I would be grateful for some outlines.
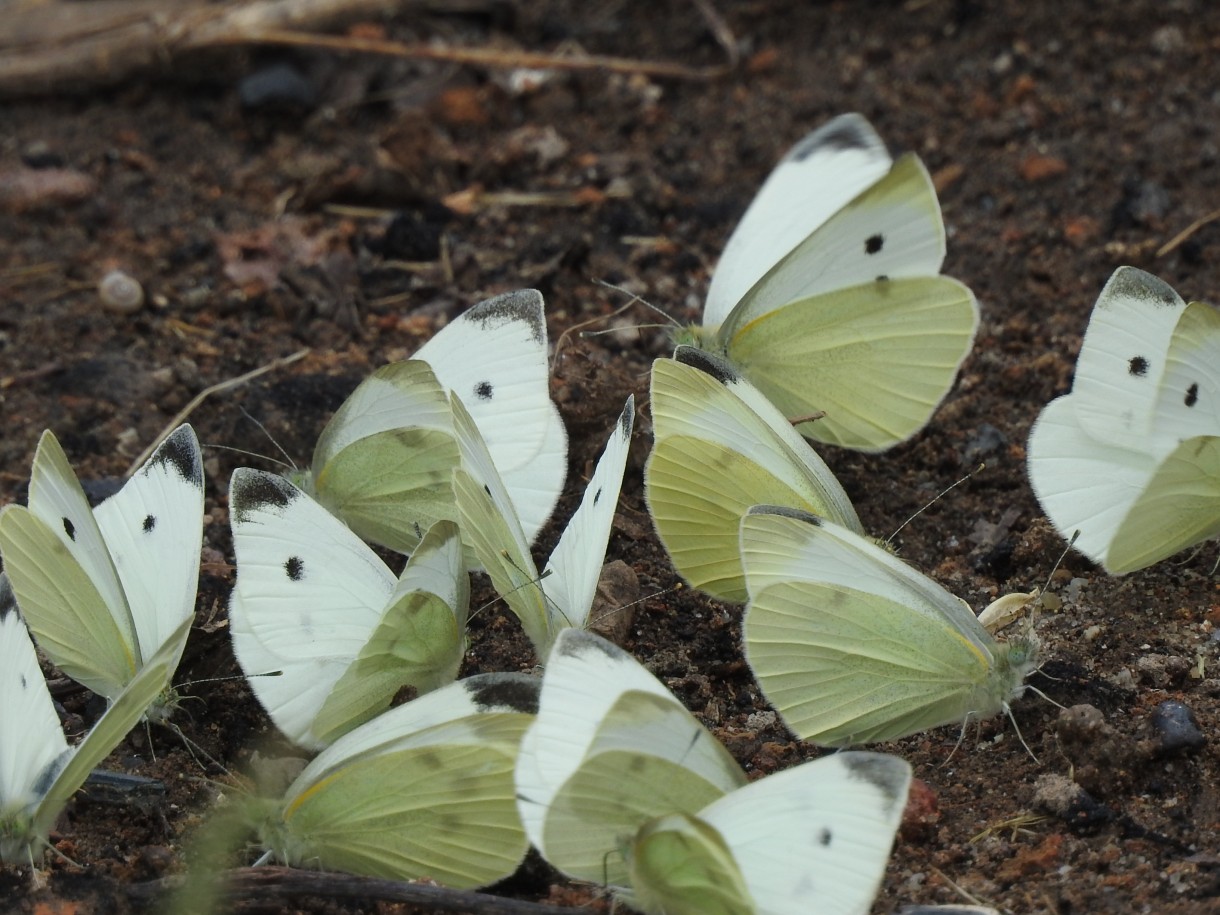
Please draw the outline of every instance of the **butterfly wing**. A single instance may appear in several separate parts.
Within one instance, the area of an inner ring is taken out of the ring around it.
[[[1111,574],[1121,574],[1146,567],[1193,545],[1220,535],[1220,436],[1200,436],[1183,442],[1159,464],[1113,534],[1105,554],[1104,565]]]
[[[29,829],[29,821],[42,796],[39,786],[53,782],[55,774],[66,762],[70,752],[42,674],[32,642],[18,611],[7,575],[0,573],[0,680],[5,701],[0,708],[0,860],[11,863],[24,863],[39,840]]]
[[[567,465],[567,441],[561,417],[550,396],[547,335],[542,295],[534,289],[506,293],[476,304],[447,325],[417,352],[414,358],[430,363],[442,387],[457,394],[472,416],[507,487],[529,543],[548,519],[563,489]]]
[[[536,707],[537,680],[519,675],[490,675],[452,684],[390,711],[344,736],[308,765],[288,791],[276,816],[262,827],[263,839],[282,861],[393,879],[431,879],[459,889],[486,885],[513,873],[528,847],[515,808],[512,774],[520,741]]]
[[[609,741],[618,728],[603,729],[603,721],[622,696],[630,692],[656,696],[661,709],[670,709],[687,723],[663,739],[659,747],[678,747],[676,755],[704,778],[729,790],[742,778],[739,767],[674,698],[671,693],[627,652],[586,630],[566,629],[560,632],[547,660],[537,718],[524,739],[516,776],[520,813],[531,842],[545,852],[547,824],[556,795],[583,764],[591,746],[600,738]],[[658,759],[666,753],[659,748]]]
[[[412,552],[427,529],[439,519],[456,520],[449,473],[457,458],[447,396],[427,363],[415,359],[383,365],[360,384],[327,424],[316,446],[310,475],[303,482],[312,495],[363,538],[401,552]]]
[[[711,282],[703,315],[704,326],[710,329],[722,324],[736,305],[781,256],[797,246],[853,198],[883,177],[893,164],[883,142],[865,118],[856,113],[836,117],[801,140],[784,157],[764,183],[727,242]]]
[[[453,394],[451,398],[456,433],[462,456],[462,465],[453,470],[453,485],[464,536],[498,592],[518,619],[536,649],[550,643],[552,609],[547,604],[530,550],[529,541],[518,519],[511,499],[487,447],[460,398]]]
[[[944,228],[932,181],[916,156],[901,157],[885,176],[848,203],[762,277],[736,306],[717,334],[717,345],[787,416],[798,417],[823,410],[827,417],[804,426],[803,433],[821,441],[869,451],[880,451],[919,432],[952,384],[958,368],[970,350],[978,320],[978,306],[968,288],[954,280],[937,275],[945,252]]]
[[[840,746],[893,739],[971,716],[986,717],[1001,711],[1011,696],[1018,694],[1033,660],[1014,646],[999,646],[962,603],[932,581],[857,534],[794,510],[759,506],[742,520],[742,555],[750,597],[744,623],[747,659],[765,693],[794,734],[823,745]]]
[[[897,757],[878,753],[844,752],[812,761],[756,781],[714,802],[697,817],[723,837],[759,911],[772,915],[803,915],[812,910],[825,915],[865,915],[871,910],[906,803],[911,776],[911,766]]]
[[[1077,361],[1072,397],[1079,427],[1095,440],[1126,448],[1157,449],[1162,454],[1172,450],[1176,442],[1162,444],[1148,439],[1154,422],[1156,404],[1176,327],[1187,306],[1171,287],[1155,276],[1129,266],[1117,268],[1100,294],[1092,312]]]
[[[585,628],[599,579],[621,487],[634,421],[634,398],[632,394],[621,413],[582,497],[581,502],[567,524],[544,570],[541,584],[556,622],[563,626]],[[549,650],[549,645],[540,646],[540,652]]]
[[[469,580],[463,560],[460,533],[456,523],[440,521],[430,529],[408,561],[380,621],[363,648],[336,683],[316,715],[311,730],[325,745],[385,710],[400,690],[409,686],[418,696],[453,681],[457,676],[466,648],[465,626],[469,604]]]
[[[193,615],[181,620],[176,629],[168,633],[162,645],[114,700],[87,735],[75,748],[39,803],[32,825],[33,834],[43,839],[47,836],[63,808],[92,772],[114,749],[140,720],[155,702],[168,691],[189,634]]]
[[[234,651],[258,699],[284,733],[302,745],[318,747],[321,743],[312,732],[313,720],[343,673],[366,646],[395,590],[395,578],[382,562],[351,530],[287,480],[266,472],[241,467],[234,472],[230,488],[230,516],[238,573],[229,608]]]
[[[1067,539],[1079,531],[1074,547],[1092,560],[1104,565],[1111,571],[1108,556],[1114,537],[1157,472],[1157,460],[1142,449],[1121,447],[1092,437],[1082,429],[1076,407],[1076,394],[1059,397],[1044,408],[1031,430],[1027,451],[1027,469],[1031,485],[1043,509],[1057,530]]]
[[[134,622],[143,661],[152,656],[195,610],[203,530],[204,486],[202,458],[198,441],[192,427],[185,424],[175,429],[120,491],[99,505],[94,514],[120,579]]]
[[[96,693],[113,699],[134,676],[141,658],[135,622],[100,527],[58,441],[49,430],[40,439],[31,474],[28,509],[10,504],[0,511],[0,550],[15,594],[31,632],[45,652],[61,670]]]
[[[739,553],[739,520],[754,504],[783,504],[817,513],[858,531],[863,531],[850,500],[828,467],[766,398],[720,358],[689,347],[679,347],[673,358],[654,361],[650,394],[655,444],[645,469],[646,498],[660,537],[679,573],[692,585],[725,600],[745,601],[746,593]]]

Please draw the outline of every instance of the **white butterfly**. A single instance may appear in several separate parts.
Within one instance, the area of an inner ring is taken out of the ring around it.
[[[0,552],[22,613],[40,647],[60,670],[95,692],[115,700],[167,641],[174,638],[173,669],[177,666],[189,630],[182,621],[193,619],[202,541],[203,473],[199,444],[189,424],[177,428],[120,491],[92,510],[58,442],[49,431],[43,434],[34,459],[27,507],[8,505],[0,513]],[[149,713],[154,717],[167,713],[174,699],[167,695]]]
[[[1033,426],[1028,447],[1028,471],[1034,491],[1052,523],[1065,537],[1080,532],[1073,546],[1115,575],[1143,568],[1220,533],[1220,312],[1203,302],[1186,303],[1163,281],[1135,268],[1121,267],[1113,274],[1096,303],[1080,350],[1072,392],[1049,403]]]
[[[739,519],[754,504],[782,504],[815,512],[862,533],[861,524],[849,499],[833,473],[777,409],[759,391],[719,357],[680,345],[672,358],[654,361],[650,388],[654,443],[644,473],[647,500],[657,531],[676,569],[691,585],[724,600],[745,601],[746,592],[739,551]]]
[[[784,507],[756,506],[741,520],[741,555],[750,599],[742,626],[747,660],[766,696],[795,735],[818,744],[837,747],[892,740],[941,725],[996,715],[1024,693],[1026,676],[1036,667],[1037,643],[1028,632],[1001,643],[992,637],[964,602],[868,539],[814,515]]]
[[[462,466],[454,471],[454,488],[465,534],[495,587],[519,620],[541,657],[546,654],[560,629],[585,626],[598,583],[621,486],[634,418],[634,396],[629,397],[578,506],[541,574],[537,571],[530,552],[530,543],[508,491],[459,398],[454,398],[452,406],[462,452]]]
[[[446,325],[408,361],[381,367],[358,387],[327,424],[316,445],[310,471],[292,478],[364,538],[408,554],[435,520],[456,520],[449,473],[458,459],[447,398],[449,390],[462,397],[490,449],[530,542],[547,520],[563,488],[567,459],[566,431],[550,394],[547,337],[542,295],[535,290],[519,290],[480,302]]]
[[[317,750],[387,708],[397,692],[407,685],[423,693],[455,680],[465,651],[469,588],[457,524],[441,520],[426,532],[400,576],[395,576],[374,552],[346,526],[286,479],[260,471],[240,467],[233,475],[230,491],[230,516],[238,573],[228,610],[234,650],[254,692],[282,732],[298,744]]]
[[[63,808],[92,771],[106,757],[139,720],[151,703],[168,689],[178,659],[179,643],[184,642],[191,622],[187,618],[116,696],[105,714],[75,748],[68,745],[37,660],[35,650],[17,608],[7,575],[0,573],[0,861],[35,865],[35,857],[47,844],[48,835]]]
[[[546,666],[537,718],[522,742],[516,777],[520,816],[532,843],[551,864],[574,878],[608,884],[631,905],[651,915],[718,913],[784,915],[866,913],[875,895],[905,802],[911,769],[902,760],[878,754],[842,753],[748,784],[740,767],[669,691],[626,652],[590,633],[569,629],[560,634]]]
[[[701,327],[690,329],[694,343],[726,357],[791,419],[824,411],[825,417],[800,425],[801,433],[822,442],[879,452],[913,436],[924,426],[953,383],[957,370],[972,346],[979,310],[970,289],[939,273],[945,253],[945,234],[935,190],[923,164],[911,153],[893,162],[879,137],[861,115],[851,114],[837,117],[799,142],[772,172],[730,238],[711,282]]]
[[[482,887],[512,874],[529,848],[515,806],[513,772],[521,739],[537,708],[538,679],[520,674],[485,674],[453,683],[392,709],[338,739],[307,766],[281,799],[265,802],[252,818],[264,848],[280,863],[402,880],[431,879],[456,888]]]

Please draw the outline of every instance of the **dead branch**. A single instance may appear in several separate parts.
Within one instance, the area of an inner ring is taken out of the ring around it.
[[[143,70],[165,66],[185,52],[209,48],[270,44],[446,61],[487,68],[522,67],[638,73],[663,78],[704,80],[727,73],[733,64],[706,68],[601,56],[560,55],[481,48],[448,48],[313,34],[345,21],[392,12],[410,0],[256,0],[252,2],[207,3],[202,0],[173,4],[166,0],[11,0],[0,17],[0,97],[89,90],[100,85],[116,83]],[[727,41],[727,27],[715,16],[708,20],[719,42]],[[699,5],[706,18],[713,12],[703,1]]]
[[[236,868],[224,873],[224,894],[228,903],[299,897],[315,897],[345,900],[398,902],[423,907],[435,913],[465,913],[469,915],[589,915],[586,908],[560,907],[425,884],[273,866]],[[127,894],[135,900],[154,901],[182,882],[182,878],[173,877],[131,886]]]

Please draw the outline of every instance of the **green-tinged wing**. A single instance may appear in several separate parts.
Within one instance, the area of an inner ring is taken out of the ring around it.
[[[522,528],[502,479],[473,420],[460,399],[455,394],[451,401],[457,438],[461,451],[461,466],[452,471],[453,488],[461,521],[463,536],[472,549],[480,566],[486,570],[495,588],[519,620],[530,641],[542,652],[551,644],[553,631],[558,627],[540,584],[540,576],[530,552],[529,542]]]
[[[538,686],[530,678],[502,676],[461,681],[391,711],[342,737],[307,767],[289,790],[278,813],[260,826],[265,845],[286,863],[396,879],[429,878],[458,889],[484,886],[512,873],[524,855],[527,843],[516,809],[512,775],[520,740],[532,720]]]
[[[315,448],[310,483],[311,494],[364,538],[402,552],[411,552],[431,525],[441,519],[457,520],[450,487],[450,469],[458,460],[447,396],[428,364],[416,359],[384,365],[359,385],[327,424]]]
[[[727,364],[708,353],[680,346],[672,359],[657,359],[653,367],[651,394],[655,444],[645,469],[646,497],[660,537],[679,573],[693,586],[726,600],[745,601],[746,593],[739,553],[739,519],[755,504],[786,505],[819,514],[861,533],[861,525],[848,497],[828,467],[771,404]]]
[[[799,426],[802,433],[821,442],[872,452],[884,450],[920,432],[954,382],[958,368],[971,348],[979,315],[975,298],[966,286],[945,276],[885,278],[795,301],[740,326],[724,345],[729,359],[791,419],[823,411],[826,416]]]
[[[70,759],[58,775],[37,808],[32,828],[36,835],[45,838],[65,805],[84,782],[90,772],[104,760],[139,721],[152,704],[165,694],[169,688],[193,621],[193,615],[180,623],[150,660],[146,663],[114,701],[78,746]]]
[[[839,746],[892,739],[971,716],[988,717],[1003,709],[1010,698],[1021,693],[1025,674],[1034,666],[1031,647],[1026,642],[998,645],[962,603],[931,581],[861,537],[815,518],[770,507],[758,507],[742,520],[742,555],[751,597],[743,624],[747,659],[765,693],[794,734],[822,745]]]
[[[388,708],[395,695],[406,686],[421,695],[455,680],[466,648],[465,626],[469,603],[469,580],[463,564],[461,541],[456,523],[444,521],[430,529],[411,558],[398,583],[385,614],[358,655],[337,682],[317,714],[311,730],[319,742],[327,744]]]
[[[740,870],[723,838],[716,830],[696,817],[684,814],[670,814],[651,821],[641,828],[625,850],[629,866],[631,889],[620,895],[629,905],[649,915],[746,915],[759,911],[751,898]]]
[[[546,813],[541,850],[551,865],[579,879],[625,886],[628,880],[627,864],[617,852],[624,840],[659,813],[678,812],[692,813],[744,783],[744,774],[725,749],[672,697],[643,692],[623,693],[604,717],[579,766],[551,800]]]
[[[1119,574],[1143,568],[1204,540],[1220,535],[1220,436],[1199,436],[1183,442],[1163,460],[1139,496],[1124,517],[1105,553],[1104,563],[1108,572]]]
[[[38,643],[65,673],[94,692],[115,698],[135,675],[138,665],[137,650],[129,630],[119,624],[122,617],[112,614],[89,572],[79,563],[67,545],[39,518],[23,506],[9,505],[0,512],[0,553],[22,612]],[[87,522],[96,527],[90,512]]]

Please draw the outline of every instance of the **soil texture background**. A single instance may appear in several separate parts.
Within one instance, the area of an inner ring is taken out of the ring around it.
[[[1042,586],[1064,547],[1033,498],[1024,470],[1026,436],[1042,405],[1067,390],[1090,308],[1113,269],[1128,263],[1162,276],[1187,299],[1220,299],[1220,223],[1204,224],[1163,254],[1173,236],[1220,207],[1220,10],[1207,0],[803,2],[715,2],[742,60],[726,76],[689,80],[600,71],[538,73],[298,49],[209,52],[112,88],[1,103],[0,116],[0,503],[23,500],[38,435],[52,427],[83,480],[100,494],[201,390],[308,347],[306,357],[207,400],[189,416],[204,444],[275,455],[267,435],[302,465],[331,412],[372,368],[409,355],[446,321],[485,296],[528,285],[544,292],[553,349],[553,392],[571,436],[569,482],[554,521],[566,520],[625,397],[634,391],[641,411],[608,557],[631,565],[641,589],[624,645],[661,677],[751,773],[775,772],[821,752],[793,740],[769,710],[740,652],[740,610],[682,589],[651,528],[641,473],[649,447],[648,366],[671,346],[654,313],[603,282],[639,295],[681,322],[694,322],[725,238],[775,161],[802,135],[840,112],[861,111],[895,152],[915,150],[936,179],[950,240],[945,272],[971,286],[983,311],[976,347],[930,427],[910,442],[875,457],[821,448],[871,532],[884,537],[981,462],[986,466],[921,513],[896,539],[900,555],[978,609],[1000,594]],[[873,911],[974,899],[1011,913],[1192,915],[1220,911],[1220,604],[1214,545],[1117,579],[1070,552],[1052,581],[1063,608],[1040,621],[1046,664],[1030,681],[1056,704],[1094,708],[1071,719],[1032,693],[1013,707],[1034,759],[1002,717],[966,734],[949,727],[880,747],[910,761],[921,784]],[[222,789],[170,733],[133,734],[110,762],[166,782],[167,799],[153,811],[74,801],[54,839],[84,870],[48,856],[48,888],[33,894],[25,870],[0,871],[0,908],[45,912],[155,911],[128,890],[183,870],[188,839]],[[727,58],[709,19],[694,0],[408,4],[391,18],[356,24],[362,35],[506,50],[570,51],[715,68]],[[198,616],[178,681],[236,676],[224,610],[234,573],[226,485],[234,466],[268,461],[206,446],[207,512]],[[241,679],[195,684],[180,727],[209,754],[236,771],[278,740]],[[536,661],[516,622],[498,602],[474,618],[465,672],[533,670]],[[536,858],[496,892],[519,899],[605,906],[596,888],[570,886]],[[1188,705],[1207,743],[1170,751],[1150,722],[1166,699]],[[359,901],[237,900],[238,911],[407,912],[408,907]],[[141,281],[148,301],[132,314],[106,307],[97,283],[116,268]],[[77,728],[97,715],[82,689],[56,689]],[[1092,800],[1056,805],[1053,777],[1078,783]],[[493,600],[485,579],[475,578],[474,606]],[[552,522],[537,546],[547,556],[561,528]],[[26,184],[56,168],[67,185]]]

